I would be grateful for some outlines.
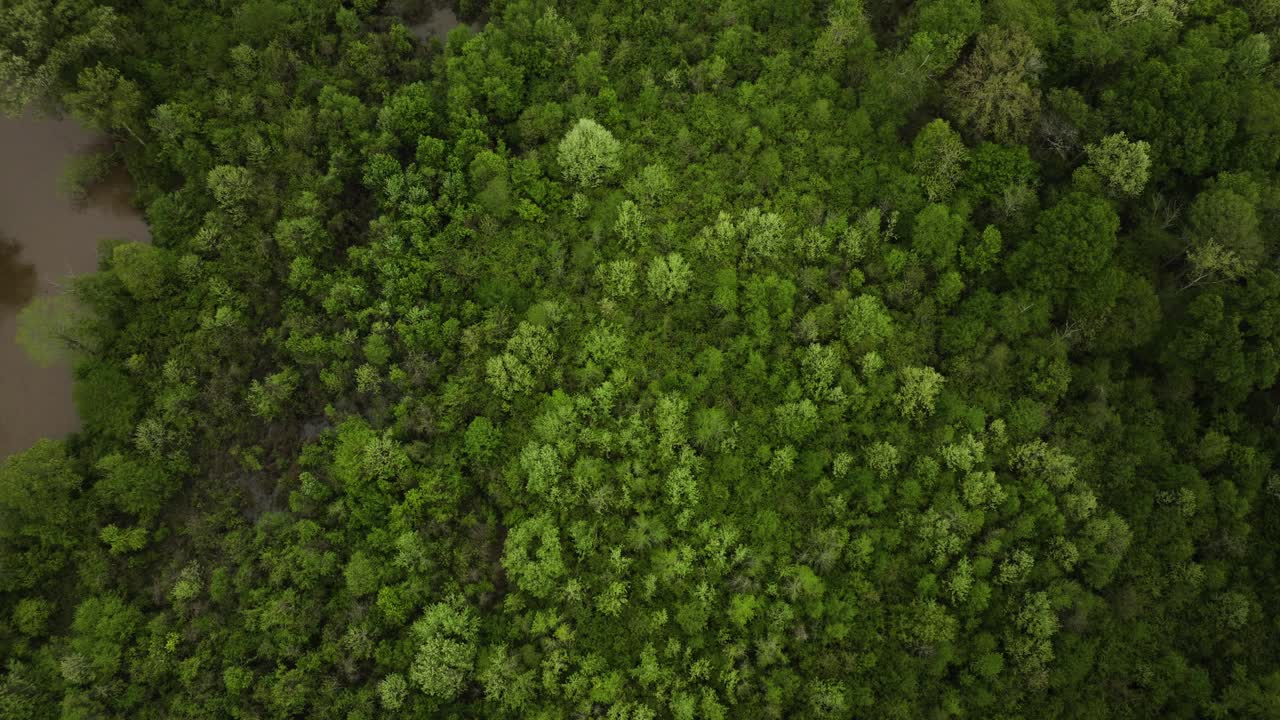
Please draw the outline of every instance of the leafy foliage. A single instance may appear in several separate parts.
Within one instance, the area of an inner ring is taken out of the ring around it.
[[[194,718],[1263,717],[1280,716],[1274,387],[1280,375],[1280,280],[1271,228],[1280,213],[1274,3],[993,1],[645,3],[509,0],[453,6],[470,23],[424,43],[397,17],[417,4],[285,0],[120,4],[27,0],[0,9],[0,67],[7,106],[40,98],[117,137],[155,243],[103,242],[100,269],[22,311],[19,338],[36,356],[73,363],[83,430],[65,441],[43,441],[0,467],[0,717]]]

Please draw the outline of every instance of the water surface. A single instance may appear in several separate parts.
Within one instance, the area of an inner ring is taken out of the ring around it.
[[[28,446],[41,437],[61,437],[79,427],[71,394],[71,373],[68,367],[40,368],[33,364],[15,343],[15,315],[33,295],[58,293],[58,284],[69,275],[95,271],[99,238],[110,237],[141,241],[149,239],[147,228],[130,204],[128,177],[118,171],[94,188],[79,206],[61,192],[58,185],[65,163],[77,153],[102,148],[104,140],[71,121],[28,117],[0,119],[0,229],[0,459]]]

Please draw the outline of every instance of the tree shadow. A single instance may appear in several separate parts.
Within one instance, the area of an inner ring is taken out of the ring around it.
[[[19,307],[28,302],[34,294],[37,286],[37,275],[35,266],[20,259],[22,248],[17,242],[0,233],[0,307]]]
[[[117,216],[137,216],[138,211],[134,204],[134,191],[131,177],[123,165],[117,164],[102,177],[90,184],[86,189],[86,194],[79,209],[92,208],[104,209]]]
[[[72,155],[65,163],[60,181],[61,192],[69,199],[76,210],[81,211],[91,208],[105,210],[117,216],[137,215],[133,202],[133,183],[127,169],[117,154],[115,142],[109,138],[100,138]]]

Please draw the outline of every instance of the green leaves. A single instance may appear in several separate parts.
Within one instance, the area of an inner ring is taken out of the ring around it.
[[[18,313],[16,339],[18,344],[35,363],[44,367],[60,364],[68,364],[96,347],[94,332],[94,319],[88,309],[74,298],[67,295],[37,296]]]
[[[250,385],[248,401],[254,413],[265,420],[275,420],[281,415],[299,383],[298,373],[291,367],[271,375],[261,381],[255,380]]]
[[[1078,284],[1070,278],[1098,272],[1106,266],[1116,246],[1120,220],[1112,207],[1102,199],[1081,193],[1071,193],[1058,203],[1041,214],[1037,223],[1035,238],[1018,249],[1010,261],[1010,268],[1020,280],[1037,289],[1061,288]]]
[[[541,515],[524,521],[512,528],[507,537],[502,563],[508,574],[522,590],[537,598],[548,599],[559,587],[559,581],[567,572],[562,558],[559,531],[555,522],[550,515]]]
[[[665,256],[656,257],[650,262],[647,274],[647,282],[651,293],[661,301],[668,303],[688,291],[692,275],[692,269],[679,253],[672,253]]]
[[[903,614],[897,633],[899,638],[912,653],[928,656],[938,652],[957,638],[958,622],[941,604],[931,600],[917,600],[911,604],[907,612]]]
[[[429,607],[423,617],[413,625],[413,632],[419,642],[416,654],[409,671],[409,681],[419,690],[431,698],[439,700],[451,700],[459,695],[472,676],[477,651],[474,643],[478,629],[478,621],[471,609],[455,603],[438,603]],[[398,694],[395,680],[384,693],[384,705],[387,693],[393,701]]]
[[[991,26],[980,32],[971,56],[956,72],[948,87],[947,101],[957,120],[968,127],[979,137],[989,137],[1004,143],[1021,142],[1027,137],[1039,111],[1040,95],[1037,85],[1038,76],[1044,65],[1039,51],[1030,37],[1020,30]]]
[[[241,166],[221,165],[209,170],[206,179],[209,189],[219,206],[234,223],[243,223],[248,219],[251,206],[255,199],[256,191],[252,174],[248,169]]]
[[[489,460],[497,449],[501,439],[501,434],[497,427],[486,417],[481,416],[473,419],[467,428],[464,439],[465,449],[469,458],[474,462],[483,463]]]
[[[1267,512],[1273,491],[1271,387],[1280,373],[1280,285],[1267,228],[1280,216],[1268,34],[1279,16],[1259,4],[930,0],[914,3],[675,3],[650,11],[634,3],[510,3],[439,48],[387,19],[395,4],[270,0],[127,12],[139,28],[126,55],[81,40],[90,3],[30,1],[0,11],[0,77],[50,65],[9,87],[11,97],[82,78],[66,99],[76,116],[140,140],[119,147],[154,231],[154,245],[108,244],[103,271],[23,313],[19,333],[40,354],[77,363],[84,430],[63,444],[36,447],[0,466],[0,642],[11,661],[0,679],[0,715],[89,717],[481,717],[490,718],[983,717],[1129,714],[1180,717],[1264,714],[1270,660]]]
[[[121,555],[136,552],[146,547],[149,539],[149,534],[146,528],[141,526],[122,529],[112,523],[104,527],[100,533],[99,537],[109,548],[112,555]]]
[[[9,456],[0,465],[0,510],[5,520],[0,527],[0,539],[15,540],[24,536],[53,544],[68,544],[74,539],[65,533],[70,530],[79,510],[73,500],[74,493],[81,488],[82,480],[62,441],[41,440],[25,451]]]
[[[68,76],[75,76],[83,63],[97,54],[116,50],[119,39],[124,33],[125,21],[116,9],[108,5],[99,5],[87,0],[20,0],[5,5],[0,11],[0,111],[16,115],[33,102],[42,104],[55,99],[65,90]],[[100,63],[96,69],[84,70],[92,75],[106,70]]]
[[[51,603],[46,600],[38,598],[27,598],[18,602],[13,613],[13,622],[20,633],[29,636],[39,636],[44,634],[51,613],[54,608]]]
[[[1233,183],[1229,177],[1211,189],[1197,195],[1189,210],[1189,221],[1194,267],[1199,271],[1207,270],[1227,279],[1234,279],[1256,267],[1264,252],[1256,206],[1246,195],[1252,188],[1248,181]]]
[[[383,679],[378,685],[378,691],[380,702],[385,709],[393,712],[399,710],[405,701],[409,691],[408,685],[403,675],[396,673],[392,673]]]
[[[136,457],[132,454],[113,454],[102,458],[95,467],[102,477],[93,485],[93,492],[106,504],[118,510],[133,514],[143,519],[150,519],[158,513],[166,500],[176,491],[179,479],[171,470],[160,463]]]
[[[869,294],[862,294],[852,301],[842,327],[844,337],[850,348],[857,355],[873,348],[878,347],[895,333],[892,319],[880,298]]]
[[[140,610],[114,594],[88,598],[76,608],[71,627],[71,637],[67,653],[61,659],[60,668],[65,678],[73,684],[82,685],[92,682],[108,682],[121,667],[133,636],[145,618]]]
[[[965,218],[952,213],[946,206],[938,204],[930,204],[916,216],[912,236],[912,248],[937,271],[942,271],[954,266],[963,233],[966,225]]]
[[[802,441],[816,432],[819,426],[819,421],[817,408],[812,401],[806,399],[795,403],[784,404],[776,408],[774,413],[779,431],[786,437],[796,441]]]
[[[558,146],[558,160],[567,180],[586,188],[596,187],[612,177],[621,167],[621,145],[611,133],[592,119],[582,117],[570,130]]]
[[[897,402],[903,414],[909,418],[922,418],[932,413],[938,396],[944,384],[944,378],[937,371],[927,367],[907,367],[900,372],[901,382],[896,397]]]
[[[505,353],[489,359],[486,364],[486,379],[503,400],[510,401],[521,395],[527,394],[535,388],[538,377],[551,369],[553,354],[556,350],[555,339],[547,328],[527,322],[521,322],[513,336],[508,340]]]
[[[125,130],[142,145],[146,144],[136,130],[144,110],[141,91],[137,84],[123,77],[118,69],[99,64],[81,71],[77,80],[77,89],[67,94],[64,99],[73,116],[79,121],[92,128],[104,131],[119,129]]]
[[[962,176],[969,154],[960,137],[945,120],[936,119],[925,126],[917,135],[913,145],[913,168],[921,177],[923,187],[929,200],[933,202],[944,200],[949,196]]]
[[[1100,143],[1090,145],[1086,147],[1090,163],[1104,179],[1109,190],[1116,195],[1122,197],[1133,197],[1140,195],[1148,180],[1151,162],[1150,157],[1150,145],[1144,141],[1130,141],[1123,132],[1105,136]]]

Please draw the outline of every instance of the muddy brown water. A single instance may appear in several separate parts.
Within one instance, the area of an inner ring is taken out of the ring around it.
[[[103,147],[104,139],[68,120],[41,118],[28,115],[16,119],[0,117],[0,244],[0,461],[43,437],[61,437],[79,427],[72,397],[70,367],[38,368],[15,343],[17,313],[34,295],[59,293],[58,285],[70,275],[95,271],[97,261],[97,240],[108,237],[139,241],[149,240],[147,227],[131,204],[128,175],[117,171],[93,188],[84,203],[75,203],[58,189],[65,163],[76,154]]]

